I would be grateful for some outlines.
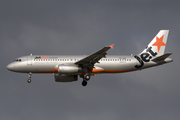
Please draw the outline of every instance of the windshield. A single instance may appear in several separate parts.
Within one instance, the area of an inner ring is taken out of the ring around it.
[[[17,59],[13,61],[16,61],[14,62],[19,61],[20,63],[21,59]]]

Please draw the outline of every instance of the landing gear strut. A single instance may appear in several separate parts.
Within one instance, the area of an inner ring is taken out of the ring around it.
[[[31,79],[32,73],[30,71],[28,75],[29,79],[26,81],[29,83],[31,83]]]
[[[83,78],[82,85],[82,86],[86,86],[88,82],[86,82],[90,80],[90,75],[84,75],[86,76],[82,75],[84,76],[79,76]]]

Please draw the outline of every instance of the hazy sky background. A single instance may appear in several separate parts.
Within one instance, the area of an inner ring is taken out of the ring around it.
[[[1,75],[0,86],[0,119],[3,120],[85,120],[116,120],[120,119],[127,120],[179,120],[180,116],[180,89],[179,70],[180,66],[179,62],[180,28],[180,1],[176,0],[121,0],[57,0],[32,0],[28,1],[20,0],[2,0],[0,6],[0,53],[1,57],[0,68]],[[86,87],[81,86],[82,78],[78,82],[66,83],[56,83],[53,74],[33,74],[31,84],[27,84],[28,74],[14,73],[7,70],[6,65],[18,57],[31,54],[70,55],[88,55],[108,45],[115,44],[114,49],[108,50],[108,55],[127,55],[140,53],[152,39],[161,29],[169,29],[170,31],[167,44],[166,51],[174,53],[170,57],[174,59],[174,62],[160,66],[140,71],[130,73],[99,75],[95,77],[91,77],[91,79]]]

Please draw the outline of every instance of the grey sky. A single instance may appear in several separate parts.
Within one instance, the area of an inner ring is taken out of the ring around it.
[[[66,0],[62,1],[56,0],[33,0],[29,1],[19,0],[2,0],[0,6],[0,53],[1,57],[0,68],[1,75],[0,86],[0,119],[5,120],[27,120],[38,119],[47,120],[51,119],[56,120],[62,119],[71,120],[90,120],[94,119],[111,120],[125,119],[126,120],[176,120],[180,118],[180,102],[180,89],[179,72],[180,64],[178,63],[179,57],[180,33],[179,35],[180,28],[179,1],[175,0],[167,1],[169,0],[126,0],[122,1],[116,0]],[[7,64],[11,62],[18,57],[26,55],[32,54],[79,55],[90,54],[103,47],[108,45],[115,44],[113,49],[108,51],[108,55],[127,55],[140,53],[158,32],[160,29],[168,29],[170,30],[166,52],[172,52],[171,58],[175,61],[165,65],[131,73],[99,75],[91,78],[86,88],[81,86],[81,78],[78,82],[66,83],[55,83],[53,74],[33,74],[31,84],[26,83],[29,75],[11,72],[6,69]]]

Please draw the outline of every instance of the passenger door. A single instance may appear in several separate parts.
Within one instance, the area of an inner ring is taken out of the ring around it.
[[[32,65],[32,56],[28,56],[27,59],[27,65]]]

